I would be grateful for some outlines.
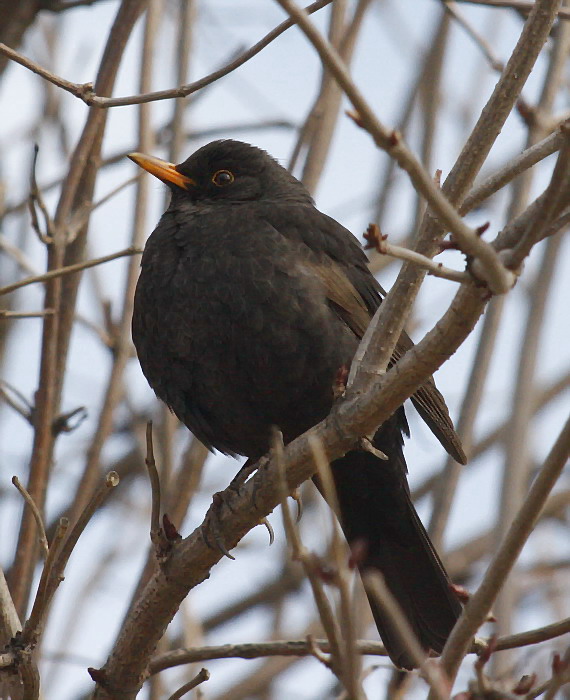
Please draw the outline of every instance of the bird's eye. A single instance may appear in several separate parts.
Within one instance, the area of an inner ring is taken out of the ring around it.
[[[233,173],[228,170],[219,170],[212,176],[211,181],[217,186],[222,187],[230,184],[234,182],[234,177]]]

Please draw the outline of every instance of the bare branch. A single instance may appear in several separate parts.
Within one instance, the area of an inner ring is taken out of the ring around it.
[[[357,111],[353,118],[371,134],[376,144],[394,158],[409,175],[414,185],[425,197],[434,213],[448,229],[457,240],[462,251],[479,259],[485,271],[482,277],[494,293],[504,293],[512,287],[516,279],[510,271],[506,270],[493,249],[465,224],[455,209],[435,184],[432,179],[405,144],[400,134],[384,126],[377,118],[374,112],[353,82],[346,66],[339,55],[318,31],[301,8],[291,0],[276,0],[295,20],[314,46],[322,60],[343,89]]]
[[[153,540],[160,530],[161,493],[159,476],[156,466],[154,455],[152,435],[152,423],[150,420],[147,424],[146,432],[147,454],[145,459],[152,491],[151,533],[151,540]]]
[[[293,20],[285,20],[256,44],[227,65],[203,78],[190,84],[171,89],[117,98],[106,97],[94,92],[93,83],[76,84],[57,76],[4,44],[0,43],[0,53],[30,70],[82,100],[87,104],[104,108],[140,104],[161,100],[186,97],[195,92],[218,80],[236,69],[256,55],[270,43],[295,24]],[[313,13],[329,4],[333,0],[317,0],[306,8],[307,13]]]
[[[477,629],[484,621],[504,581],[521,551],[537,520],[549,494],[556,482],[570,455],[570,420],[569,418],[530,489],[526,498],[503,541],[496,552],[480,586],[475,594],[471,597],[447,642],[442,655],[442,665],[451,678],[454,678],[460,663],[469,646],[471,640]]]
[[[560,149],[567,139],[561,124],[558,129],[542,141],[530,147],[499,170],[474,188],[466,198],[460,208],[460,213],[464,215],[479,205],[519,175],[537,163]]]
[[[509,8],[519,10],[529,14],[535,6],[536,3],[531,0],[459,0],[460,2],[486,6],[497,8]],[[570,10],[563,9],[559,9],[557,13],[558,17],[565,20],[570,19]]]
[[[179,649],[156,655],[149,664],[149,673],[154,674],[175,666],[180,665],[226,658],[234,658],[253,659],[276,655],[285,656],[306,656],[311,655],[307,639],[300,640],[277,640],[266,642],[227,644],[216,646],[193,647],[189,649]],[[498,639],[496,643],[496,651],[534,645],[567,634],[570,630],[570,617],[561,621],[543,627]],[[357,640],[355,647],[357,654],[376,656],[386,656],[386,652],[381,642],[364,640]],[[320,649],[326,653],[330,653],[330,643],[324,639],[314,639]],[[486,644],[483,640],[477,639],[469,653],[479,653]]]
[[[20,493],[31,510],[35,520],[39,535],[39,539],[44,558],[47,559],[49,550],[46,533],[42,516],[38,508],[33,499],[25,488],[20,482],[17,476],[12,476],[12,483]]]
[[[471,281],[471,276],[465,271],[454,270],[446,267],[430,258],[417,252],[404,247],[388,243],[387,236],[380,234],[379,230],[372,235],[373,242],[365,247],[374,247],[379,254],[393,257],[402,260],[407,261],[419,266],[428,271],[428,274],[451,281],[462,283]],[[371,237],[370,232],[372,228],[377,227],[375,224],[371,224],[365,237],[370,241]]]
[[[57,278],[99,265],[126,256],[138,255],[142,254],[142,249],[131,246],[125,249],[109,255],[53,270],[40,275],[35,275],[6,286],[0,288],[0,296],[10,293],[25,286]]]

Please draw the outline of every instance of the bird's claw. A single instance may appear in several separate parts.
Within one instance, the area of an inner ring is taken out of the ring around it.
[[[366,436],[359,439],[359,448],[365,451],[369,452],[383,461],[387,461],[389,458],[386,454],[377,448],[369,437]]]
[[[228,550],[220,533],[219,524],[219,511],[223,502],[231,509],[230,505],[220,492],[213,494],[213,502],[206,525],[202,527],[202,535],[206,545],[212,549],[218,549],[222,555],[232,560],[236,559]],[[215,547],[210,543],[207,530],[211,530],[214,540]]]
[[[269,546],[270,546],[274,543],[275,537],[273,528],[270,523],[266,517],[265,517],[260,520],[260,524],[264,525],[268,531],[269,535]]]
[[[303,507],[299,488],[295,488],[291,493],[290,496],[296,503],[297,507],[297,511],[296,522],[299,523],[301,519],[303,512]]]

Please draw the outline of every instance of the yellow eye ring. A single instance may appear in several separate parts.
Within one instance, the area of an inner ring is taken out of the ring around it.
[[[219,187],[226,186],[233,183],[235,178],[232,172],[228,170],[223,169],[215,172],[211,179],[212,183]]]

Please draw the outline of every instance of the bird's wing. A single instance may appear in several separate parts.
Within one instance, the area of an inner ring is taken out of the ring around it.
[[[443,396],[436,387],[434,379],[430,377],[416,392],[411,398],[414,406],[424,421],[451,457],[461,464],[465,464],[467,459],[462,447],[460,438],[456,432]],[[395,349],[392,359],[396,362],[415,344],[404,331],[400,337]]]
[[[362,298],[341,267],[332,261],[322,262],[308,261],[303,264],[314,276],[318,278],[324,288],[327,299],[338,316],[353,332],[358,338],[362,337],[370,321],[370,313]]]
[[[370,320],[386,293],[368,269],[368,260],[359,242],[353,234],[336,221],[312,207],[303,206],[296,210],[289,208],[287,237],[303,243],[307,251],[303,265],[308,268],[319,278],[332,307],[338,315],[358,338],[362,338]],[[444,399],[431,376],[411,398],[420,415],[447,452],[462,465],[466,460],[459,437],[454,428]],[[391,364],[397,362],[413,345],[412,339],[403,331],[393,353]],[[267,219],[271,220],[274,211],[269,213]]]
[[[314,272],[319,276],[326,290],[327,295],[338,314],[358,337],[362,338],[373,314],[386,294],[384,290],[370,273],[365,263],[366,258],[359,245],[359,255],[352,256],[357,240],[339,224],[333,227],[329,225],[328,230],[335,231],[339,240],[335,240],[326,261],[313,265]],[[416,392],[411,399],[417,411],[447,452],[459,463],[465,464],[466,458],[460,439],[456,432],[443,396],[436,387],[434,379],[430,377]],[[404,331],[400,337],[392,356],[391,365],[396,362],[415,344]],[[350,255],[343,260],[340,258],[342,242],[345,248],[350,247]],[[340,233],[351,235],[348,240]],[[347,258],[355,263],[350,264],[345,263]]]

